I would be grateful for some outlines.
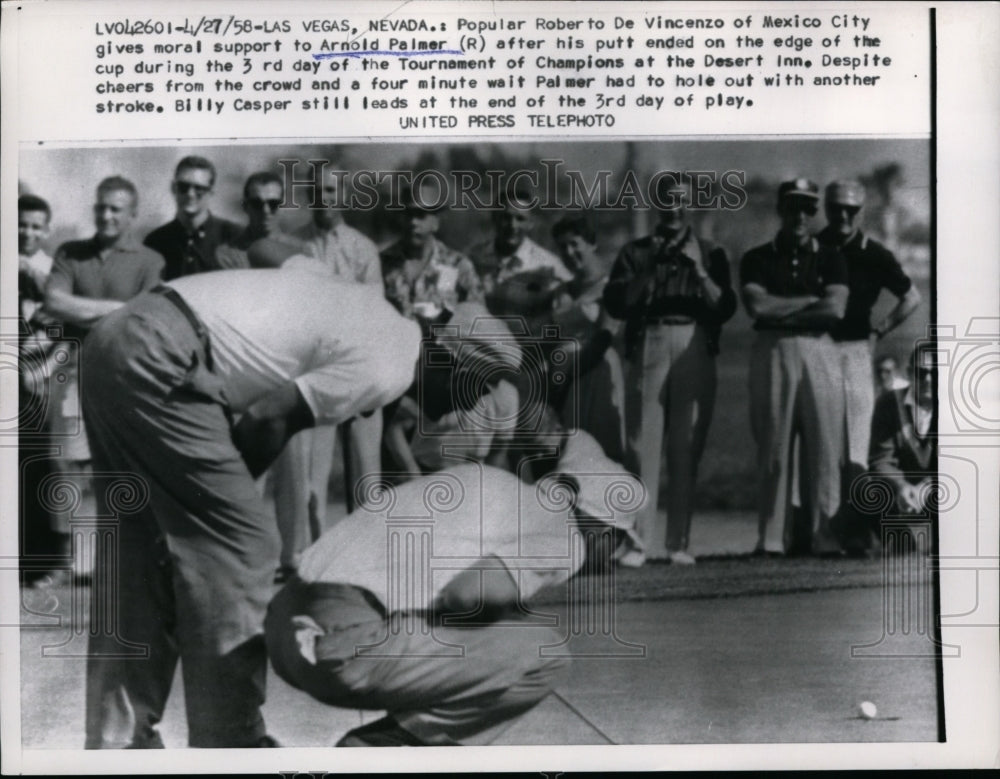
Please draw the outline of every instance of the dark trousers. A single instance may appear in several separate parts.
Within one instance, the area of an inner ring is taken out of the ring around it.
[[[95,472],[123,472],[139,478],[149,495],[116,495],[113,489],[104,490],[102,513],[119,516],[116,556],[95,573],[95,580],[112,589],[110,604],[96,603],[91,621],[116,613],[119,638],[148,648],[147,658],[115,657],[117,644],[100,630],[92,630],[87,670],[87,748],[111,748],[157,741],[152,729],[162,715],[179,656],[182,664],[190,745],[205,747],[251,746],[265,731],[260,709],[265,697],[266,659],[262,628],[278,553],[277,530],[231,437],[230,420],[218,377],[206,366],[206,351],[188,321],[168,299],[150,292],[101,320],[85,342],[81,373],[84,414],[92,447]]]

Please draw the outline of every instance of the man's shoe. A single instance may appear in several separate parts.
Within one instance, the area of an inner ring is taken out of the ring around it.
[[[149,727],[142,732],[135,735],[132,741],[125,749],[164,749],[165,746],[159,733],[155,728]]]
[[[426,746],[427,744],[399,725],[391,715],[354,729],[346,734],[336,743],[336,747],[387,747],[410,746]]]
[[[684,550],[668,551],[668,559],[672,565],[678,565],[687,566],[696,564],[696,558]]]

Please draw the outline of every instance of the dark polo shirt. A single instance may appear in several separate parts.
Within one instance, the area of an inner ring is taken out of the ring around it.
[[[126,301],[160,283],[164,262],[160,254],[138,244],[134,237],[126,236],[110,247],[102,248],[95,238],[64,243],[57,251],[48,284],[62,285],[74,295],[88,298]],[[78,334],[82,332],[77,328],[67,327],[67,333],[72,330]]]
[[[844,256],[847,265],[849,293],[845,316],[830,333],[837,341],[866,340],[871,332],[871,313],[882,289],[887,289],[899,299],[910,290],[912,283],[893,254],[886,247],[857,231],[846,244],[837,246],[838,235],[826,228],[816,236],[822,244],[835,248]]]
[[[761,286],[772,295],[788,297],[807,296],[823,296],[826,285],[849,285],[846,261],[837,250],[822,245],[814,237],[804,245],[793,248],[780,248],[777,239],[748,251],[741,260],[740,275],[742,285],[754,283]],[[777,329],[771,325],[758,320],[754,326],[757,330]],[[817,330],[813,325],[808,330]]]
[[[234,223],[210,214],[205,222],[190,233],[177,218],[148,233],[143,244],[164,256],[165,264],[163,276],[164,280],[169,280],[187,275],[219,269],[216,259],[216,251],[219,246],[228,243],[241,233],[241,228]]]

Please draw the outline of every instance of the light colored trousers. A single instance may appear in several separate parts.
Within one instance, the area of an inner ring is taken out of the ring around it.
[[[753,347],[749,374],[751,428],[757,447],[759,530],[758,548],[766,551],[784,553],[806,543],[805,536],[813,553],[836,552],[840,547],[830,530],[830,524],[840,505],[840,479],[844,434],[844,395],[840,352],[828,335],[807,335],[781,331],[759,331]],[[791,505],[794,441],[800,435],[802,452],[800,478],[803,502],[807,507],[809,527],[800,534],[796,532]]]
[[[266,621],[267,648],[274,670],[285,681],[324,703],[349,708],[389,711],[403,728],[430,745],[487,745],[511,720],[532,708],[550,692],[569,661],[564,657],[541,657],[541,646],[560,644],[562,637],[553,627],[532,625],[515,615],[499,622],[465,627],[431,625],[426,614],[397,612],[387,616],[374,598],[358,588],[332,583],[306,584],[294,578],[271,602]],[[306,647],[298,634],[303,617],[319,627],[324,635],[311,637]]]
[[[697,471],[713,413],[716,389],[716,366],[703,328],[696,324],[656,324],[647,326],[634,356],[629,360],[625,402],[627,439],[626,466],[642,480],[647,492],[647,500],[637,519],[637,529],[645,544],[648,559],[663,558],[665,550],[680,551],[688,547]],[[667,522],[660,518],[657,507],[664,435],[667,439]]]
[[[870,441],[871,425],[875,401],[871,344],[867,339],[862,341],[846,341],[836,343],[842,358],[843,383],[845,392],[846,435],[846,447],[848,462],[854,466],[853,470],[867,471]]]
[[[285,567],[296,567],[301,554],[326,528],[328,489],[338,426],[322,426],[301,431],[291,438],[271,468],[277,524],[281,540],[280,564]],[[340,426],[344,464],[344,484],[348,513],[354,509],[358,484],[365,475],[380,473],[381,467],[382,411],[378,410],[368,417],[357,417]]]

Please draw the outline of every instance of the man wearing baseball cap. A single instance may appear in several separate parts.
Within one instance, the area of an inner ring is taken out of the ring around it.
[[[774,240],[745,253],[740,268],[743,301],[757,331],[750,368],[751,427],[758,449],[759,553],[777,555],[807,551],[822,555],[840,554],[840,547],[829,526],[840,504],[840,461],[842,442],[843,399],[840,357],[829,333],[844,315],[848,294],[846,260],[834,249],[822,245],[811,236],[809,226],[819,202],[818,186],[808,179],[799,178],[780,184],[777,208],[782,224]],[[790,507],[793,442],[800,435],[803,457],[802,482],[807,492],[809,532],[796,533]]]
[[[866,471],[872,417],[875,401],[872,368],[872,340],[879,340],[909,317],[920,304],[920,294],[891,252],[884,246],[863,233],[858,227],[859,215],[864,205],[865,191],[859,181],[846,180],[832,182],[825,190],[824,206],[828,224],[817,236],[821,243],[839,251],[847,262],[849,294],[844,318],[834,327],[831,334],[841,355],[846,419],[847,484]],[[871,322],[872,310],[882,289],[886,289],[897,298],[897,305],[876,325]]]

